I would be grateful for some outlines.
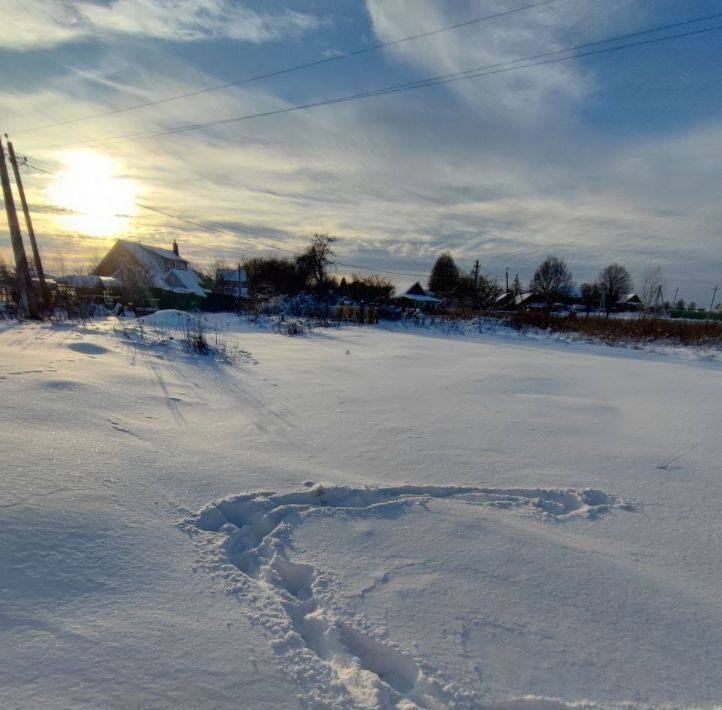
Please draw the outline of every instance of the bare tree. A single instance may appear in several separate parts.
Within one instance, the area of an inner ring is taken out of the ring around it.
[[[641,298],[644,312],[647,313],[658,310],[662,306],[664,282],[663,270],[661,265],[655,264],[646,268],[643,276]]]
[[[631,292],[633,288],[633,282],[631,276],[627,270],[622,264],[614,263],[602,269],[597,280],[600,290],[604,292],[604,300],[607,313],[619,300],[622,295]]]
[[[582,302],[585,307],[587,314],[593,309],[598,308],[601,300],[601,289],[599,282],[587,283],[581,283],[580,289]]]
[[[539,266],[535,272],[530,285],[530,290],[544,299],[546,310],[550,311],[557,300],[568,294],[574,284],[573,277],[564,260],[558,257],[549,255]]]
[[[315,283],[316,286],[322,286],[327,279],[328,269],[335,263],[332,259],[334,252],[332,246],[337,239],[326,234],[320,234],[316,233],[312,239],[311,245],[296,259],[296,263],[299,270]]]
[[[121,293],[123,300],[125,304],[144,305],[149,297],[152,286],[152,274],[149,268],[145,265],[128,261],[124,261],[114,275],[122,284]]]
[[[70,273],[66,260],[63,254],[57,254],[50,260],[43,260],[45,268],[45,271],[55,276],[62,276],[69,275]]]

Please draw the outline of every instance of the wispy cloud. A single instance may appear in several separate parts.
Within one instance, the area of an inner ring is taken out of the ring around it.
[[[68,0],[25,0],[21,3],[11,0],[0,0],[0,11],[6,17],[12,17],[12,31],[1,34],[0,46],[7,49],[26,50],[52,46],[76,40],[99,38],[113,34],[130,35],[180,42],[187,42],[223,38],[253,43],[261,43],[299,35],[319,26],[320,20],[313,15],[288,9],[273,11],[258,11],[233,0],[86,0],[79,2]]]
[[[441,88],[277,116],[205,130],[98,148],[116,160],[121,174],[140,185],[139,201],[205,221],[221,222],[240,228],[241,236],[214,233],[139,210],[126,236],[166,245],[177,235],[184,254],[199,263],[269,252],[244,240],[245,232],[285,249],[301,249],[310,233],[327,231],[340,237],[338,251],[348,261],[388,270],[428,272],[440,250],[451,249],[464,269],[478,257],[487,271],[502,277],[505,265],[527,281],[537,263],[550,252],[566,257],[579,280],[593,277],[605,264],[619,259],[638,275],[652,261],[661,262],[685,298],[699,299],[696,282],[716,280],[715,264],[722,213],[717,187],[722,181],[722,121],[714,118],[667,133],[623,140],[586,123],[580,109],[596,89],[596,77],[573,62],[565,69],[574,86],[561,92],[562,75],[520,72],[515,84],[497,77],[472,81],[466,88]],[[111,49],[95,72],[68,72],[49,88],[0,93],[0,110],[10,126],[22,126],[30,115],[40,123],[100,112],[132,98],[184,93],[218,81],[182,61],[145,63]],[[286,107],[290,104],[260,82],[61,129],[18,135],[18,149],[54,168],[60,153],[43,145],[86,140]],[[64,230],[50,202],[47,175],[30,175],[26,183],[37,212],[38,232],[45,249],[84,264],[89,253],[102,252],[108,242]],[[491,27],[483,33],[457,34],[437,56],[447,58],[441,69],[468,68],[481,37],[495,31]],[[389,26],[379,38],[396,37],[453,22],[444,3],[419,0],[419,17],[427,5],[435,11],[418,25]],[[432,68],[431,60],[418,48],[408,55],[388,54],[387,64]],[[530,110],[508,110],[504,101],[519,101],[514,86],[530,99]],[[542,38],[540,27],[537,41],[543,44],[560,41],[554,28]],[[310,78],[308,92],[323,99],[325,90]],[[373,11],[389,13],[395,0]]]

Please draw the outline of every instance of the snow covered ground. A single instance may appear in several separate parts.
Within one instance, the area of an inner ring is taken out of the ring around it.
[[[164,328],[162,343],[140,344],[114,329],[114,320],[83,325],[0,325],[0,684],[3,708],[240,708],[263,707],[585,708],[710,707],[722,703],[722,525],[720,521],[722,365],[717,357],[651,353],[496,333],[465,337],[401,329],[341,328],[290,338],[242,325],[231,315],[213,320],[237,350],[233,364],[186,354]]]

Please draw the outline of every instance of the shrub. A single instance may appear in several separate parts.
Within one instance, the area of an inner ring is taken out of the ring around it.
[[[518,330],[523,331],[530,327],[557,332],[574,332],[612,344],[627,342],[636,342],[645,343],[662,341],[686,345],[722,346],[722,323],[709,321],[697,322],[655,318],[609,319],[591,316],[582,318],[575,318],[531,312],[516,312],[511,319],[511,324]]]

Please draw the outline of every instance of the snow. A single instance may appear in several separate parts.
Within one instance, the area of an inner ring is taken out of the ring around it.
[[[2,496],[0,507],[0,680],[7,708],[384,707],[592,708],[711,707],[722,702],[722,532],[719,493],[721,362],[674,350],[657,353],[493,332],[463,336],[418,329],[341,328],[290,338],[254,328],[229,315],[210,316],[207,323],[253,355],[232,364],[186,353],[169,341],[148,349],[126,338],[114,319],[82,325],[0,325]],[[142,319],[145,328],[169,331],[187,314],[160,312]]]
[[[168,309],[159,311],[137,319],[136,323],[141,324],[146,328],[155,329],[161,331],[163,330],[182,333],[186,331],[188,327],[197,328],[203,326],[203,319],[189,313],[175,309]]]
[[[172,289],[177,292],[187,292],[202,296],[206,295],[209,292],[201,286],[198,277],[193,270],[187,271],[176,269],[170,269],[164,277],[165,284],[172,284],[174,278],[182,286]]]

